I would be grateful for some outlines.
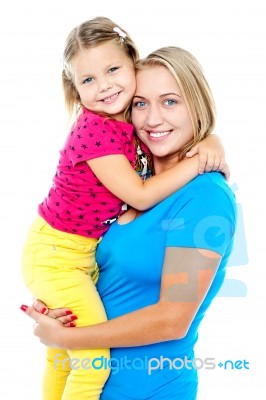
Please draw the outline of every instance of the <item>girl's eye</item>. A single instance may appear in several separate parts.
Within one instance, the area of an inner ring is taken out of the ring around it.
[[[85,83],[92,83],[93,79],[94,78],[89,77],[87,78],[82,82]]]
[[[116,71],[120,68],[117,67],[113,67],[109,69],[108,72],[111,73],[115,72]]]
[[[167,106],[171,106],[177,104],[177,101],[176,100],[168,99],[166,100],[165,100],[164,104]]]
[[[142,101],[137,101],[133,103],[133,107],[144,108],[146,106],[146,102]]]

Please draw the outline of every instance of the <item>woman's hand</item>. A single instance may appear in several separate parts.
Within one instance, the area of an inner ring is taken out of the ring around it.
[[[37,299],[38,300],[35,300],[32,306],[36,311],[42,314],[48,315],[50,317],[54,319],[58,319],[65,327],[75,327],[76,325],[74,321],[77,319],[77,316],[72,313],[72,311],[67,308],[49,309],[47,307],[44,303]]]
[[[52,347],[60,348],[64,348],[64,335],[63,331],[67,330],[59,320],[40,313],[33,308],[28,306],[23,305],[21,308],[24,312],[36,322],[34,326],[34,332],[35,336],[39,337],[40,341],[47,346]]]
[[[214,134],[210,134],[207,138],[203,140],[199,143],[192,147],[192,148],[186,155],[186,157],[192,157],[198,153],[199,159],[199,171],[198,169],[199,174],[206,172],[215,171],[219,171],[225,175],[226,180],[229,180],[230,176],[230,171],[228,166],[225,160],[225,153],[220,138]]]
[[[38,300],[34,301],[34,308],[24,305],[19,308],[23,311],[37,323],[34,326],[34,335],[38,337],[42,343],[49,347],[63,348],[67,348],[66,341],[66,335],[67,327],[72,327],[76,324],[72,321],[78,318],[74,315],[73,315],[71,311],[67,309],[59,309],[51,310],[47,309],[43,303]]]

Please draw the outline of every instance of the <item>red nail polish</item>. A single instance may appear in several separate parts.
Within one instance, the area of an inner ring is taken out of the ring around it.
[[[71,320],[76,320],[77,318],[77,316],[76,315],[72,315],[71,318]]]
[[[28,308],[28,306],[26,305],[21,305],[20,309],[25,312]]]
[[[66,313],[66,315],[71,315],[72,313],[72,311],[71,310],[67,310]]]
[[[41,313],[44,314],[46,312],[47,308],[42,308]]]
[[[71,322],[69,324],[70,327],[75,327],[76,326],[75,323]]]

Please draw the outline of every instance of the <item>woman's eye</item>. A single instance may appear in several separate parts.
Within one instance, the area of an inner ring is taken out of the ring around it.
[[[143,108],[146,106],[146,102],[142,101],[137,101],[133,103],[133,105],[134,107]]]
[[[168,99],[166,100],[165,100],[164,104],[168,106],[171,106],[177,104],[177,101],[176,100]]]
[[[92,83],[93,79],[94,78],[88,77],[90,78],[86,78],[83,82],[84,83]]]

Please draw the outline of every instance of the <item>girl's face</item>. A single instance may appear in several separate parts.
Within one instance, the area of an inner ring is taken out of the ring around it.
[[[123,112],[131,101],[135,91],[136,87],[135,69],[133,63],[115,43],[109,42],[90,49],[81,50],[71,61],[71,65],[74,76],[74,82],[82,103],[86,108],[94,112],[107,115],[114,119],[123,120]]]
[[[182,147],[193,138],[193,132],[191,120],[188,110],[183,99],[178,85],[175,79],[165,67],[161,66],[147,66],[144,70],[138,71],[136,76],[137,86],[136,92],[133,99],[132,114],[132,121],[140,138],[148,147],[151,151],[154,157],[172,160],[174,159],[178,160],[178,153]]]

